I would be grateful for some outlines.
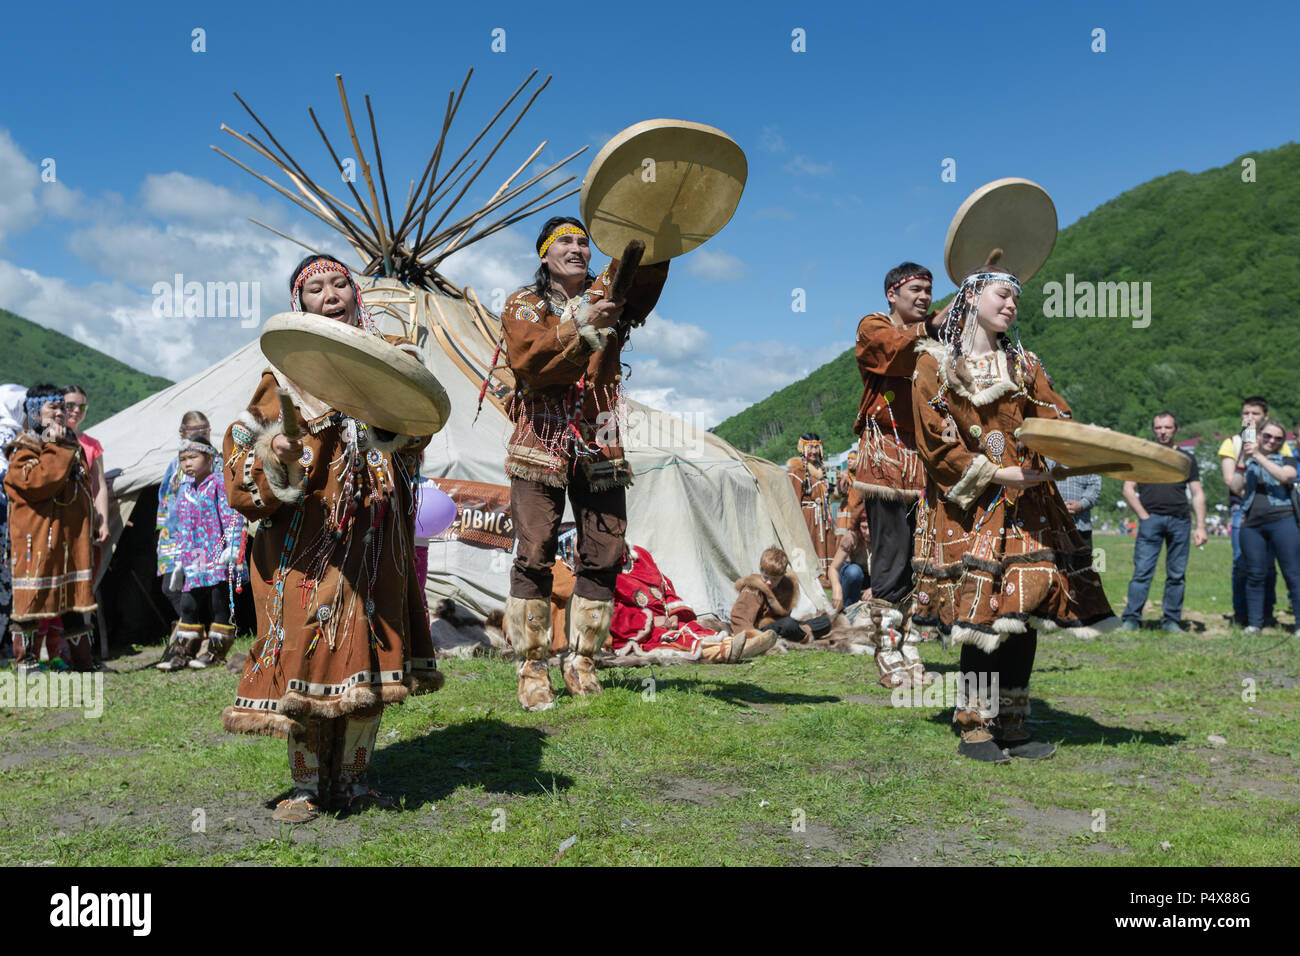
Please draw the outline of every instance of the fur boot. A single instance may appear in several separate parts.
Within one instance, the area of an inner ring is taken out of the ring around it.
[[[527,600],[512,596],[507,599],[504,621],[506,635],[518,659],[516,667],[518,679],[517,695],[522,708],[527,711],[544,711],[553,707],[555,701],[546,660],[550,645],[551,618],[549,600],[545,598]]]
[[[583,697],[601,693],[602,689],[596,675],[595,656],[600,652],[608,638],[613,611],[613,601],[595,601],[575,594],[570,600],[566,615],[568,627],[568,651],[562,665],[564,680],[570,694],[576,697]]]
[[[235,637],[235,629],[233,625],[214,623],[209,630],[207,635],[194,658],[187,663],[189,667],[195,669],[201,669],[224,662]]]
[[[1028,689],[1011,689],[1000,694],[998,716],[991,729],[994,738],[1009,756],[1024,759],[1044,759],[1052,756],[1056,750],[1055,745],[1034,740],[1026,724],[1030,711]]]
[[[190,661],[198,652],[206,637],[206,630],[202,625],[179,623],[176,629],[174,638],[168,647],[163,660],[155,666],[162,671],[173,671],[185,669]]]

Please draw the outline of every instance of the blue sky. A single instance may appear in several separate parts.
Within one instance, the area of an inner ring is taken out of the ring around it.
[[[701,4],[403,4],[370,7],[358,4],[88,4],[10,9],[0,47],[0,306],[58,328],[141,368],[178,378],[204,367],[256,334],[233,320],[187,321],[152,317],[150,286],[182,271],[187,279],[263,282],[262,318],[287,307],[282,291],[297,248],[247,224],[246,215],[340,250],[326,229],[207,148],[214,142],[248,162],[250,153],[218,130],[223,121],[243,132],[253,127],[230,93],[238,89],[298,160],[323,177],[329,161],[306,114],[313,104],[336,142],[344,132],[332,74],[343,72],[356,114],[372,94],[391,185],[418,176],[440,124],[446,94],[472,65],[476,70],[450,142],[464,144],[534,66],[555,78],[466,200],[483,199],[544,138],[544,161],[590,144],[571,170],[579,176],[605,139],[642,118],[673,117],[717,125],[748,153],[750,178],[735,219],[715,240],[676,262],[653,321],[634,340],[632,394],[709,425],[803,375],[850,345],[857,318],[882,306],[882,273],[902,259],[917,259],[941,274],[943,242],[952,213],[971,190],[993,178],[1025,175],[1053,193],[1062,227],[1139,182],[1176,170],[1198,171],[1297,139],[1295,39],[1300,16],[1291,5],[1008,3],[993,6],[934,2],[922,8],[781,3],[719,8]],[[530,220],[448,261],[449,276],[481,290],[522,284],[533,270],[532,239],[540,221]],[[40,163],[56,161],[57,183],[40,182]],[[794,288],[806,290],[807,313],[790,311]],[[939,180],[945,157],[957,162],[957,182]],[[490,51],[494,28],[506,30],[506,53]],[[192,52],[191,30],[206,31],[206,53]],[[1091,52],[1095,28],[1105,29],[1106,52]],[[806,31],[806,53],[791,50],[794,29]]]

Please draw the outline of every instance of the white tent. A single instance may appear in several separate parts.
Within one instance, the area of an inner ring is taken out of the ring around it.
[[[714,435],[635,402],[628,402],[627,450],[636,481],[628,493],[629,539],[649,549],[681,594],[701,614],[715,614],[725,620],[735,596],[733,580],[756,569],[762,549],[776,543],[789,553],[805,595],[800,607],[808,615],[828,608],[818,584],[813,546],[784,468],[742,453]],[[448,424],[427,446],[422,471],[426,476],[505,484],[504,447],[511,427],[501,404],[503,388],[490,392],[476,421],[473,414],[483,376],[492,359],[500,321],[480,305],[471,290],[442,292],[374,278],[361,280],[364,301],[387,332],[405,331],[421,345],[428,366],[450,394],[452,413]],[[105,470],[122,469],[114,484],[115,500],[125,521],[140,491],[159,482],[176,451],[178,424],[184,411],[201,409],[212,421],[215,441],[246,406],[267,363],[254,341],[201,372],[124,410],[92,429],[105,448]],[[481,615],[504,607],[511,556],[462,542],[434,542],[430,549],[427,591],[431,599],[448,598]],[[115,539],[122,525],[114,521]]]

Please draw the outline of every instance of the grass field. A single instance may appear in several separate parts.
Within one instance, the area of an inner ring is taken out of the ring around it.
[[[86,720],[77,710],[0,710],[6,736],[0,764],[0,864],[852,864],[1295,865],[1300,853],[1300,642],[1280,630],[1247,637],[1219,617],[1230,608],[1228,541],[1217,538],[1192,554],[1183,636],[1150,629],[1086,641],[1042,635],[1032,690],[1036,734],[1062,743],[1054,760],[989,767],[958,758],[945,708],[892,706],[868,659],[813,651],[770,656],[739,666],[691,666],[602,672],[607,692],[589,704],[561,697],[555,711],[533,715],[517,710],[512,666],[499,660],[449,661],[446,689],[386,712],[373,765],[374,783],[404,797],[405,808],[290,827],[273,823],[264,804],[287,787],[283,741],[227,735],[218,722],[237,680],[224,670],[163,675],[151,669],[160,649],[148,648],[109,661],[103,718]],[[1118,611],[1131,570],[1132,539],[1097,538],[1107,555],[1103,580]],[[958,651],[927,644],[921,652],[933,670],[954,671]]]

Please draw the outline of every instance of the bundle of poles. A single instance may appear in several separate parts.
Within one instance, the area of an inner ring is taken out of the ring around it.
[[[509,205],[585,151],[586,146],[541,170],[517,186],[513,184],[548,146],[544,139],[484,203],[468,213],[452,214],[552,78],[546,76],[484,158],[466,160],[537,76],[536,69],[525,79],[455,161],[443,168],[444,147],[473,72],[471,67],[458,90],[449,91],[441,131],[419,181],[411,180],[404,209],[395,220],[370,95],[364,97],[374,152],[377,178],[362,148],[341,74],[336,74],[338,92],[355,160],[367,194],[364,199],[346,165],[322,126],[315,110],[309,106],[308,113],[352,199],[351,203],[324,189],[306,172],[238,93],[234,95],[270,143],[251,132],[242,135],[224,124],[220,128],[272,163],[291,182],[293,190],[258,172],[215,145],[211,148],[343,235],[359,258],[361,274],[387,276],[424,287],[436,286],[453,291],[437,271],[438,264],[453,253],[580,192],[579,187],[550,198],[577,178],[572,176],[513,206]],[[251,217],[251,222],[320,255],[320,250]]]

